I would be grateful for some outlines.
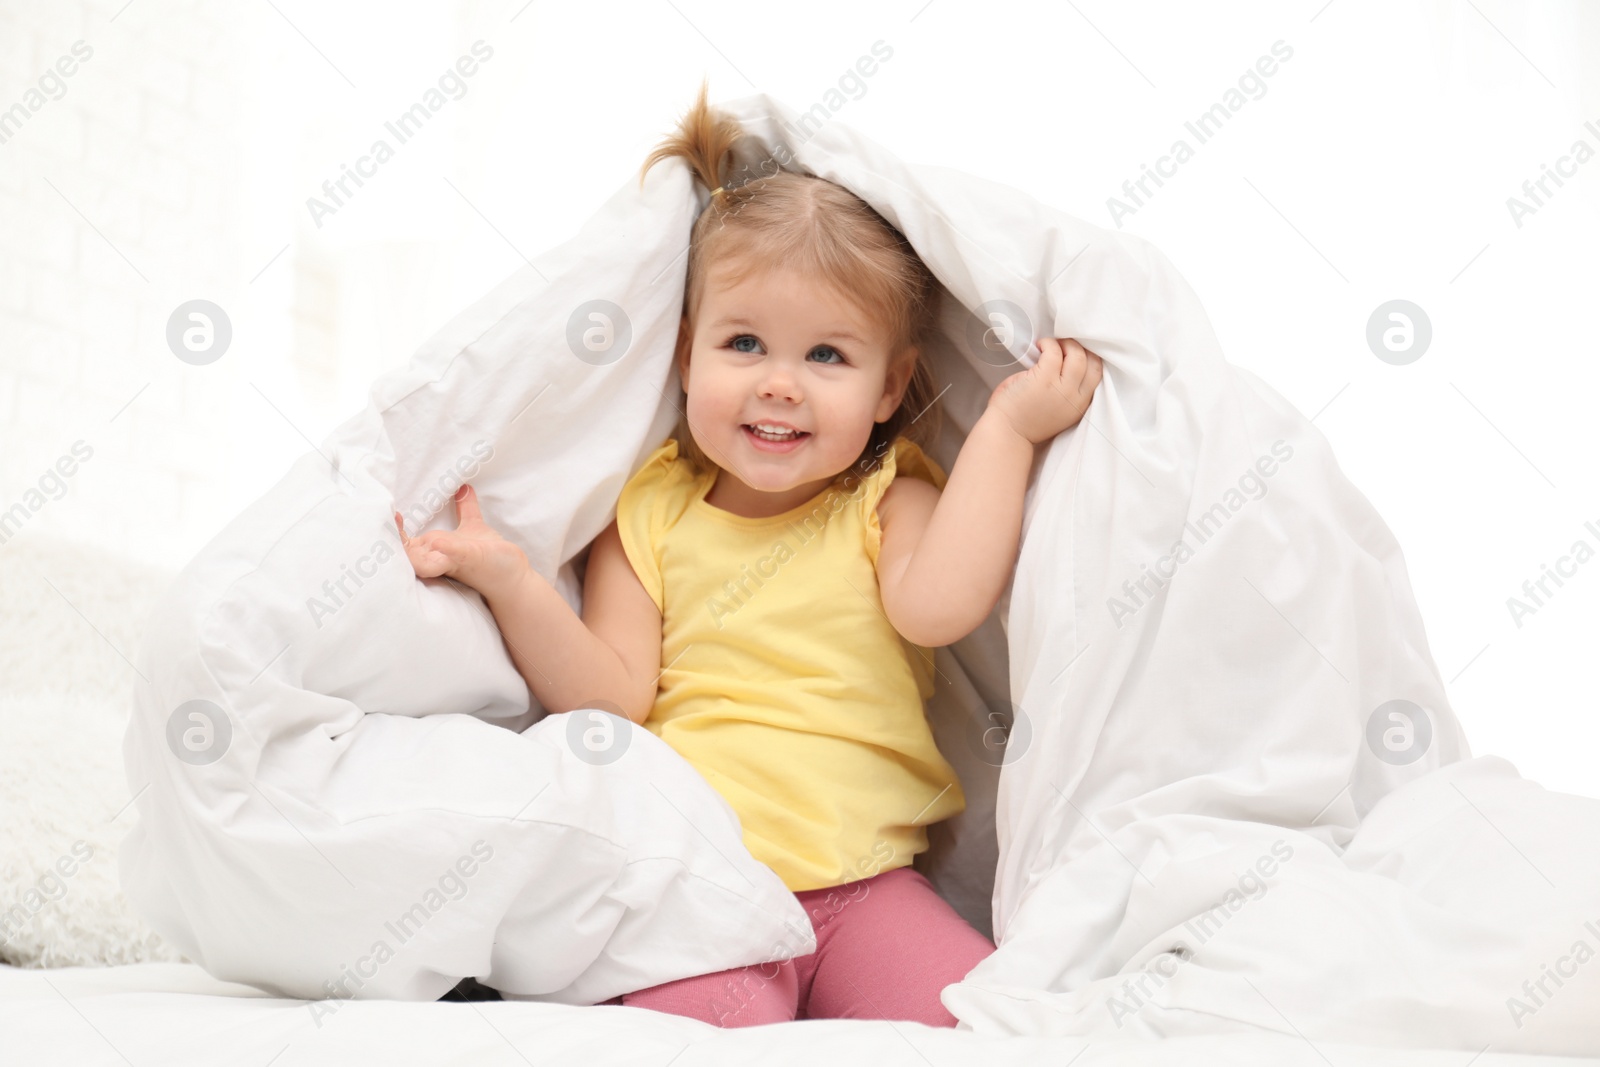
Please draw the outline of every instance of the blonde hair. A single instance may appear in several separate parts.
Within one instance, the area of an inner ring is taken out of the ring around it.
[[[892,366],[910,347],[916,349],[914,370],[897,409],[886,421],[874,424],[867,446],[850,469],[874,470],[897,435],[928,449],[938,433],[935,381],[925,355],[925,343],[934,330],[940,303],[940,285],[903,235],[866,202],[832,181],[779,168],[771,158],[762,163],[763,174],[735,185],[731,178],[739,141],[747,136],[737,119],[707,105],[707,84],[703,81],[696,102],[641,166],[640,185],[654,163],[675,157],[685,159],[697,181],[715,193],[691,230],[684,307],[689,337],[680,336],[679,356],[686,352],[713,264],[724,270],[733,284],[778,264],[816,276],[862,310],[889,338]],[[712,462],[698,448],[688,427],[683,405],[675,434],[682,453],[703,470]]]

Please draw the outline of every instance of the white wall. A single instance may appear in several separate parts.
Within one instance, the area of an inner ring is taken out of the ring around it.
[[[523,259],[563,240],[634,171],[709,72],[714,100],[763,90],[808,109],[879,39],[894,55],[837,114],[908,158],[980,172],[1109,227],[1108,202],[1281,39],[1294,54],[1123,226],[1159,244],[1201,293],[1230,359],[1254,370],[1315,420],[1401,541],[1437,660],[1477,751],[1502,753],[1546,785],[1600,796],[1600,720],[1593,652],[1600,642],[1600,560],[1583,567],[1518,628],[1505,603],[1581,538],[1600,548],[1600,481],[1594,473],[1597,158],[1517,226],[1505,203],[1580,138],[1600,150],[1600,12],[1577,1],[1441,0],[1223,4],[813,3],[783,7],[690,0],[593,5],[505,2],[371,4],[0,0],[0,109],[10,109],[80,39],[94,54],[0,146],[0,510],[36,498],[26,530],[98,543],[176,567],[363,401],[367,384]],[[417,135],[318,228],[305,205],[479,39],[494,53]],[[232,347],[209,366],[180,363],[163,336],[172,309],[195,297],[217,302],[233,322]],[[1433,324],[1431,349],[1406,367],[1380,362],[1364,341],[1369,314],[1393,297],[1420,304]],[[27,493],[79,439],[94,451],[54,500]]]
[[[165,314],[179,291],[234,271],[240,246],[240,129],[234,120],[241,81],[235,62],[241,39],[214,8],[194,9],[163,27],[124,15],[113,25],[100,5],[34,3],[0,7],[0,123],[0,227],[0,480],[0,507],[11,509],[45,478],[45,505],[25,519],[26,529],[118,545],[145,556],[176,556],[180,531],[199,534],[194,520],[217,515],[206,503],[229,478],[228,454],[220,445],[226,424],[209,400],[202,377],[177,374],[160,341]],[[64,495],[46,473],[81,440],[88,460],[66,480]],[[87,58],[64,80],[54,66],[75,47]]]

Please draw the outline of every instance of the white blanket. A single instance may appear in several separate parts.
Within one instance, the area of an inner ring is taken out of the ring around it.
[[[1496,759],[1471,760],[1428,649],[1397,544],[1307,420],[1257,378],[1226,364],[1195,294],[1157,250],[956,170],[908,165],[837,121],[812,125],[763,95],[725,105],[753,136],[743,162],[804,169],[852,189],[901,229],[951,294],[933,353],[949,433],[931,453],[948,470],[994,384],[1017,368],[977,344],[986,327],[1026,364],[1033,336],[1075,337],[1107,362],[1088,421],[1042,450],[1029,484],[1022,550],[1004,620],[1014,720],[999,786],[992,919],[1000,951],[943,996],[963,1023],[985,1033],[1198,1033],[1267,1030],[1333,1042],[1559,1052],[1600,1049],[1588,1009],[1600,996],[1600,803],[1543,792]],[[494,845],[459,900],[445,901],[355,995],[433,997],[469,973],[511,994],[583,1004],[669,978],[810,951],[809,930],[781,886],[739,846],[733,812],[647,731],[614,725],[631,743],[617,763],[597,764],[580,739],[601,720],[538,716],[478,601],[450,583],[415,581],[402,556],[378,561],[389,502],[413,517],[412,530],[449,523],[448,492],[470,477],[492,522],[578,605],[575,561],[610,518],[620,486],[673,424],[679,384],[671,364],[688,230],[706,197],[673,162],[620,189],[575,239],[516,274],[374,387],[371,401],[195,559],[154,624],[125,753],[143,822],[123,851],[126,891],[159,931],[220,977],[313,997],[484,837]],[[944,885],[987,886],[984,743],[995,715],[944,653],[939,738],[974,802],[939,860]],[[224,757],[200,766],[175,758],[167,734],[174,711],[197,697],[225,706],[234,733]]]

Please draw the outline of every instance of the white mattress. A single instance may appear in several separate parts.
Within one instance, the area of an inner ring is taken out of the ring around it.
[[[1282,1067],[1364,1064],[1421,1067],[1593,1064],[1600,1060],[1551,1057],[1429,1049],[1393,1050],[1306,1040],[1274,1034],[1217,1036],[1159,1040],[993,1037],[905,1022],[820,1020],[728,1030],[643,1009],[520,1002],[461,1002],[348,1001],[320,1021],[311,1016],[312,1002],[275,998],[247,986],[215,980],[196,965],[160,963],[101,968],[21,969],[0,965],[0,1041],[6,1063],[213,1065],[221,1063],[269,1065],[381,1063],[388,1065],[458,1063],[484,1067],[550,1063],[691,1065],[874,1064],[992,1065],[1261,1064]]]

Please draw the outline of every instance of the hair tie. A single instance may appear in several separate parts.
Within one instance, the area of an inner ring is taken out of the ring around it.
[[[712,190],[710,195],[714,198],[719,194],[724,193],[724,187],[719,185],[716,189]]]

